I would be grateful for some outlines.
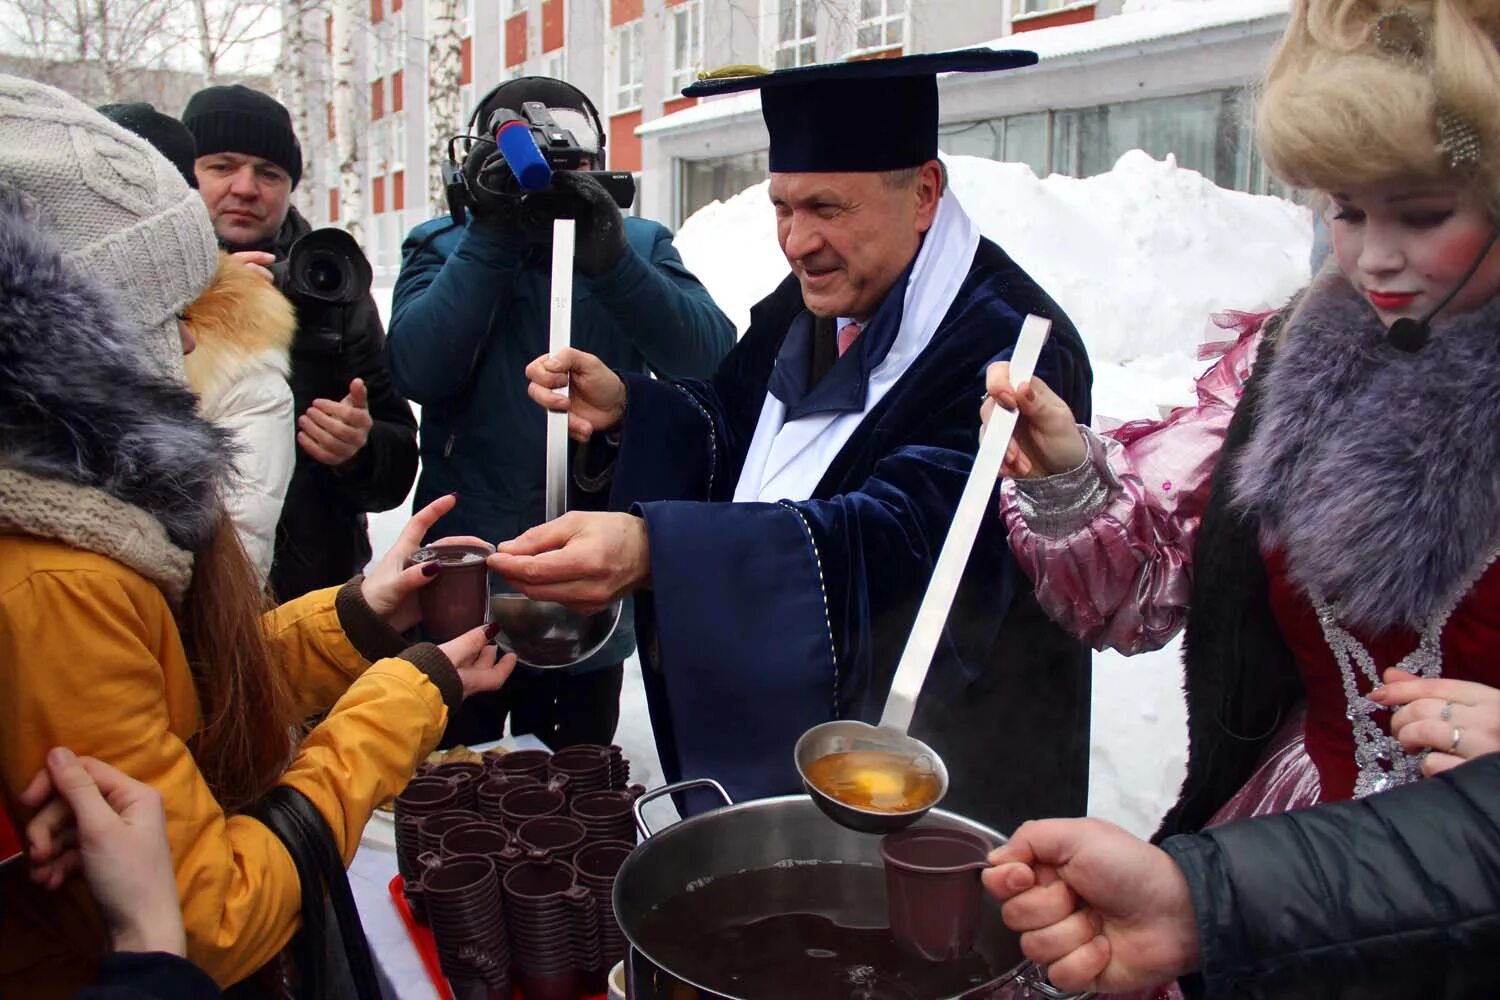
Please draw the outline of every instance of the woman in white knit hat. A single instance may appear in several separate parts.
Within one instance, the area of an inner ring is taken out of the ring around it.
[[[418,619],[414,592],[428,577],[403,565],[429,527],[456,502],[447,497],[422,510],[371,574],[263,614],[254,574],[222,508],[234,452],[225,433],[200,418],[183,378],[181,315],[225,273],[202,200],[150,145],[55,89],[0,76],[0,803],[31,840],[30,879],[21,865],[0,872],[0,996],[62,997],[90,979],[104,948],[99,917],[80,880],[67,878],[79,861],[66,835],[67,810],[36,775],[54,745],[97,758],[156,788],[164,802],[191,958],[224,986],[251,976],[277,954],[296,930],[301,900],[297,872],[278,838],[245,810],[278,784],[301,792],[322,815],[346,861],[374,805],[396,793],[445,728],[447,714],[470,692],[498,688],[510,670],[478,628],[440,647],[407,644],[400,633]],[[295,745],[287,738],[299,720],[325,710],[327,718]]]

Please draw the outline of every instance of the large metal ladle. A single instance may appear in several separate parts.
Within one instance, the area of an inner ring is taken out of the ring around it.
[[[520,662],[536,668],[552,669],[574,666],[600,650],[617,628],[622,612],[622,600],[617,600],[603,611],[587,616],[556,602],[534,600],[520,593],[491,593],[490,598],[490,621],[500,626],[495,639],[500,647],[517,653]],[[577,222],[567,218],[554,221],[550,302],[549,352],[555,355],[568,348],[571,341],[573,266]],[[568,413],[548,411],[546,427],[544,498],[545,520],[551,522],[567,510],[568,454]]]
[[[854,720],[838,720],[814,726],[799,739],[793,755],[804,786],[815,803],[833,820],[856,831],[885,834],[911,825],[942,799],[949,787],[949,775],[940,757],[931,747],[907,734],[920,693],[983,517],[996,516],[987,506],[1020,414],[997,407],[993,410],[898,666],[878,726]],[[809,765],[831,754],[868,751],[896,754],[909,760],[914,771],[930,769],[939,783],[936,796],[917,807],[901,812],[879,811],[846,803],[819,789],[808,777]],[[1017,386],[1031,377],[1050,328],[1050,321],[1031,314],[1024,321],[1010,363],[1011,383]]]

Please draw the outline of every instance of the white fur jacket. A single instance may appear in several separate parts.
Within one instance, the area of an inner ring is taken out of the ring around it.
[[[295,327],[294,312],[286,299],[246,264],[224,253],[213,282],[184,313],[183,320],[196,341],[196,348],[184,359],[189,383],[199,398],[200,414],[234,435],[240,450],[235,459],[235,476],[224,503],[263,584],[271,570],[277,525],[295,461],[295,417],[293,397],[288,381],[291,342]]]

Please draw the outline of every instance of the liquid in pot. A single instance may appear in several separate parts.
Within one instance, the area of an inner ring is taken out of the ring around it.
[[[806,864],[751,871],[720,877],[672,898],[643,916],[638,943],[642,951],[677,977],[727,995],[752,1000],[911,1000],[959,996],[1002,975],[985,956],[973,951],[950,962],[931,963],[902,954],[886,923],[884,871],[878,866],[851,864]],[[667,995],[689,997],[698,994],[675,988]]]

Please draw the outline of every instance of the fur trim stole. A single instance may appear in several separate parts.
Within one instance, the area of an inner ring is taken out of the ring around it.
[[[1376,633],[1399,625],[1419,630],[1500,538],[1500,297],[1469,313],[1435,320],[1429,344],[1411,355],[1392,347],[1374,311],[1341,275],[1331,269],[1318,278],[1289,322],[1266,384],[1260,423],[1235,466],[1234,503],[1260,516],[1263,545],[1283,551],[1292,583],[1329,601],[1344,626]]]

